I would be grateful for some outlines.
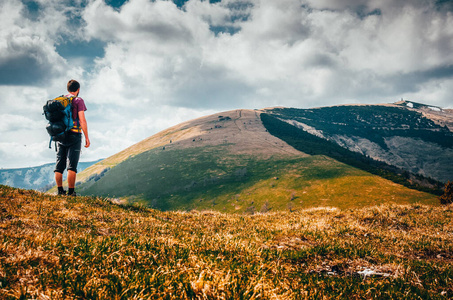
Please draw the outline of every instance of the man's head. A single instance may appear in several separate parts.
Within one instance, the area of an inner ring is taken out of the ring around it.
[[[72,93],[76,93],[80,88],[80,83],[75,80],[70,80],[67,85],[67,88],[68,92]]]

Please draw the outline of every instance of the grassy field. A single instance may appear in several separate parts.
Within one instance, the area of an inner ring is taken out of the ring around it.
[[[331,206],[342,208],[361,207],[391,202],[402,204],[408,204],[418,202],[425,204],[438,204],[437,196],[413,190],[337,161],[323,155],[274,157],[263,159],[249,155],[230,155],[222,145],[216,147],[204,147],[203,150],[190,148],[186,149],[164,150],[156,149],[139,154],[117,165],[97,180],[92,180],[76,187],[79,194],[118,198],[127,198],[129,203],[138,202],[148,207],[164,210],[214,210],[227,213],[260,212],[294,210],[323,206]]]
[[[116,205],[106,199],[86,197],[75,198],[55,196],[0,186],[0,299],[339,299],[453,299],[453,206],[431,206],[418,204],[400,205],[384,205],[353,209],[319,208],[263,214],[225,214],[210,211],[196,212],[163,212],[141,207]]]

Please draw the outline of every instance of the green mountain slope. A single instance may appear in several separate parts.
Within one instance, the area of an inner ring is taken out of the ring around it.
[[[310,156],[296,149],[280,139],[270,134],[261,121],[262,111],[244,110],[237,110],[222,113],[186,122],[155,135],[82,172],[82,183],[77,186],[79,194],[88,195],[108,196],[132,203],[136,202],[162,210],[212,209],[224,212],[260,212],[282,210],[294,210],[307,207],[334,206],[343,208],[364,206],[388,202],[403,203],[419,202],[433,204],[438,202],[435,196],[427,193],[411,190],[323,155]]]
[[[225,155],[220,147],[215,149],[207,147],[202,153],[195,149],[173,150],[165,151],[153,150],[143,153],[125,161],[107,173],[97,181],[83,185],[80,190],[83,194],[116,197],[127,197],[129,201],[142,203],[161,210],[188,209],[211,209],[227,212],[248,212],[293,209],[320,206],[334,206],[343,208],[377,204],[393,201],[399,203],[409,203],[420,202],[433,204],[438,202],[433,195],[410,190],[349,166],[323,156],[297,157],[273,157],[263,160],[244,155]]]

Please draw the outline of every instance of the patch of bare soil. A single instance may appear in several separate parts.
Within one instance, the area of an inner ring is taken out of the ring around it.
[[[453,132],[453,110],[447,109],[441,111],[437,111],[429,109],[430,108],[426,108],[420,110],[425,117],[430,119],[434,121],[437,124],[441,126],[447,126],[448,129]]]
[[[223,112],[185,122],[158,133],[142,141],[119,153],[110,159],[121,161],[133,155],[152,149],[160,147],[164,148],[168,150],[174,148],[178,149],[209,146],[215,146],[224,145],[231,152],[238,154],[249,154],[266,156],[279,155],[306,155],[279,139],[269,134],[263,125],[260,118],[261,111],[241,109]]]

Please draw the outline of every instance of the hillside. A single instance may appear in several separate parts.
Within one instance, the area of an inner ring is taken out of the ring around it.
[[[362,155],[398,168],[407,172],[434,179],[442,182],[453,181],[453,131],[453,114],[447,110],[407,101],[403,101],[395,104],[379,105],[351,105],[326,107],[311,109],[278,108],[265,111],[270,115],[278,118],[297,128],[315,136],[335,143],[341,147]],[[274,131],[274,135],[281,138],[278,132]]]
[[[396,203],[436,203],[436,197],[430,194],[412,190],[323,155],[309,155],[290,146],[280,138],[270,134],[263,124],[261,117],[264,111],[252,110],[235,110],[209,116],[186,122],[159,133],[87,169],[78,176],[81,183],[76,188],[81,195],[93,195],[116,198],[131,203],[139,203],[162,210],[170,210],[211,209],[223,212],[249,212],[291,210],[328,205],[338,207],[359,207],[392,201]]]
[[[259,117],[260,112],[253,110],[235,110],[227,112],[221,113],[185,122],[158,133],[90,167],[86,171],[79,174],[79,180],[84,181],[94,174],[99,174],[138,154],[154,149],[159,150],[185,149],[192,148],[201,149],[205,146],[211,146],[218,147],[225,151],[232,153],[243,154],[251,154],[262,157],[264,159],[273,155],[293,155],[304,156],[304,154],[287,145],[286,143],[268,134]]]
[[[328,299],[341,297],[347,299],[451,299],[453,295],[453,206],[401,205],[386,205],[344,210],[326,207],[299,211],[249,215],[225,214],[210,211],[200,212],[162,212],[141,207],[115,205],[107,199],[84,197],[62,197],[0,186],[0,299],[257,299]]]

